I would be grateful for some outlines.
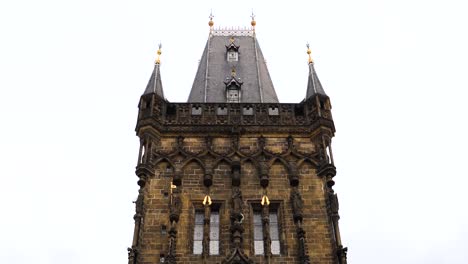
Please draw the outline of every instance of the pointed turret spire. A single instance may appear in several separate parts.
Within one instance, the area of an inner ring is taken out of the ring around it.
[[[318,94],[326,96],[326,94],[319,80],[315,70],[314,68],[314,64],[313,60],[311,56],[311,51],[308,43],[307,46],[307,53],[309,57],[308,60],[309,69],[308,84],[306,96],[306,100],[312,96],[316,94]]]
[[[145,91],[144,94],[149,94],[154,93],[158,95],[162,98],[164,98],[163,88],[162,86],[160,70],[160,61],[161,49],[162,45],[160,44],[159,43],[157,54],[157,58],[155,62],[155,66],[152,74]]]

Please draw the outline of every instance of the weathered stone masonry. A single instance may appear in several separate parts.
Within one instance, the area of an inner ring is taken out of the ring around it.
[[[335,131],[328,97],[317,95],[299,104],[249,104],[207,103],[203,104],[185,103],[170,103],[155,94],[142,95],[136,132],[140,138],[140,152],[136,172],[140,189],[136,205],[134,242],[129,251],[129,264],[172,263],[346,263],[346,249],[341,244],[338,227],[338,203],[332,188],[334,183],[332,179],[336,173],[332,158],[331,141]],[[252,209],[259,204],[265,194],[278,209],[279,215],[281,255],[255,255],[253,250]],[[207,194],[220,209],[220,255],[193,254],[193,230],[195,210],[204,209],[203,201]],[[237,191],[241,192],[240,206],[234,208],[233,195]],[[234,214],[243,215],[242,222]]]
[[[161,45],[153,72],[140,101],[136,132],[141,141],[136,173],[140,187],[136,201],[134,234],[132,245],[128,250],[128,264],[176,263],[237,264],[267,263],[272,264],[346,264],[347,249],[342,246],[338,224],[338,199],[333,190],[335,169],[331,144],[335,129],[331,113],[331,104],[317,76],[308,46],[309,75],[305,100],[296,104],[280,104],[278,99],[256,36],[254,15],[252,15],[251,29],[214,29],[213,16],[210,15],[210,32],[187,103],[170,103],[164,97],[160,71]]]

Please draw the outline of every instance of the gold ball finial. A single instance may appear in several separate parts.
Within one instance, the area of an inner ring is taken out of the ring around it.
[[[313,63],[313,60],[311,56],[311,52],[309,43],[307,43],[306,46],[307,47],[308,61],[309,63]]]
[[[158,46],[157,55],[158,55],[156,60],[155,62],[156,64],[160,64],[160,56],[162,53],[161,49],[162,47],[161,42]]]
[[[209,15],[210,20],[208,24],[210,27],[210,28],[213,27],[214,23],[213,19],[214,17],[212,13],[212,11],[210,11],[210,17]]]
[[[253,12],[253,11],[252,9],[251,20],[252,18],[251,22],[251,26],[254,27],[256,26],[255,16]]]

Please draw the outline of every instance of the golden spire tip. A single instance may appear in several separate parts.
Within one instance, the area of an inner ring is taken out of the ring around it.
[[[306,46],[307,47],[308,61],[309,64],[314,62],[313,61],[313,60],[311,56],[311,52],[309,43],[307,43]]]
[[[158,45],[157,55],[158,55],[156,60],[155,62],[156,64],[160,64],[160,55],[162,54],[161,47],[162,49],[162,45],[160,42]]]
[[[214,17],[212,13],[212,10],[210,10],[210,15],[209,16],[210,20],[208,24],[210,26],[210,30],[211,30],[214,24],[213,19]]]
[[[252,12],[251,17],[252,18],[251,22],[251,26],[254,27],[254,30],[256,25],[255,16],[252,8]]]

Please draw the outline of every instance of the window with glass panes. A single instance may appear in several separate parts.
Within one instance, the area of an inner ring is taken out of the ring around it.
[[[219,210],[213,210],[211,211],[210,220],[210,227],[209,254],[212,255],[219,255],[219,245],[220,229],[220,225]]]
[[[270,206],[269,213],[269,234],[271,242],[270,250],[273,255],[281,255],[280,231],[280,227],[278,211],[278,205],[274,205]],[[262,213],[260,208],[255,208],[253,212],[254,250],[255,255],[265,255],[264,244],[264,226],[262,222]]]
[[[220,220],[219,213],[219,209],[211,209],[210,216],[209,231],[209,255],[219,255]],[[204,228],[204,222],[205,216],[204,211],[200,210],[196,210],[195,213],[194,234],[193,239],[193,254],[201,255],[203,252]]]
[[[204,216],[204,212],[200,210],[196,210],[195,213],[194,233],[193,242],[193,254],[202,254],[203,250],[203,240]]]
[[[261,211],[259,211],[255,210],[253,214],[254,234],[254,249],[255,255],[263,255],[264,253],[264,247],[263,232],[263,228]]]
[[[279,255],[280,253],[280,249],[279,230],[278,215],[278,211],[279,210],[275,209],[274,210],[270,210],[269,217],[270,225],[270,229],[271,249],[271,253],[274,255]]]

